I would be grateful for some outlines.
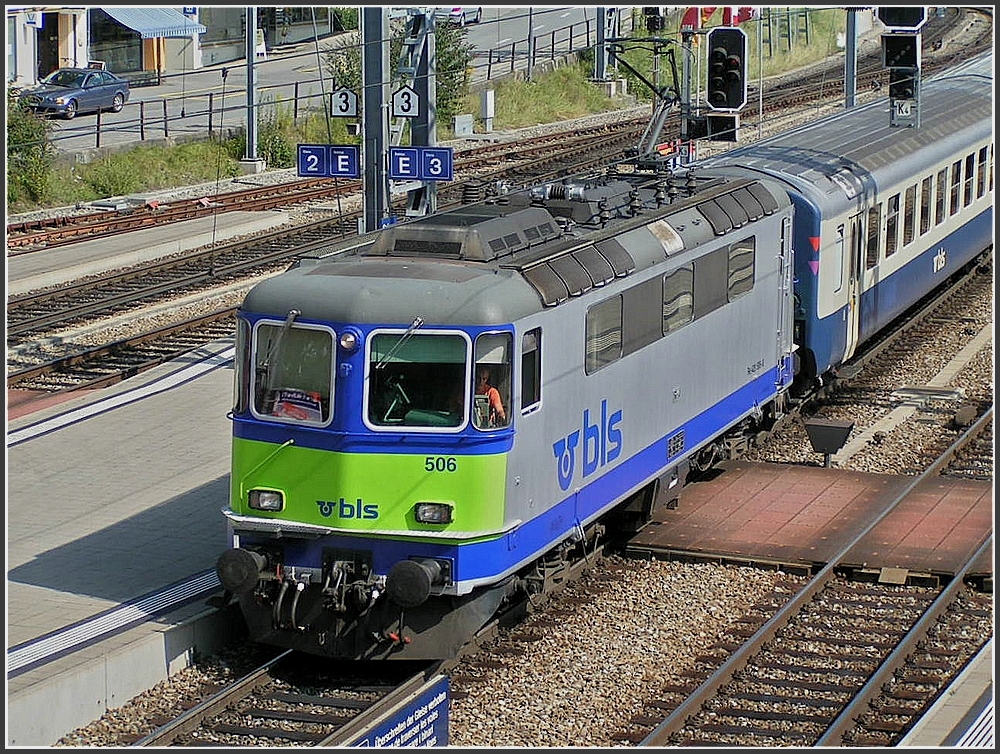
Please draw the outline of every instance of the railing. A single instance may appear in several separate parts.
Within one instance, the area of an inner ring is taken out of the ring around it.
[[[118,114],[98,113],[94,122],[64,121],[58,123],[48,141],[57,146],[70,140],[93,139],[89,144],[62,147],[64,151],[112,146],[111,141],[130,144],[155,139],[211,137],[243,128],[246,106],[245,62],[236,61],[229,67],[157,75],[155,85],[180,87],[180,91],[161,98],[129,102]],[[598,32],[596,19],[587,20],[473,55],[471,79],[477,85],[536,69],[540,64],[596,47]],[[289,107],[295,121],[303,115],[324,111],[332,80],[325,76],[270,86],[258,86],[256,90],[258,117],[268,108]],[[632,18],[622,13],[622,35],[632,32]],[[282,56],[283,60],[317,57],[315,51]],[[136,85],[132,90],[135,96],[143,87]],[[227,104],[232,99],[238,100],[237,104]],[[218,83],[222,74],[223,86]]]

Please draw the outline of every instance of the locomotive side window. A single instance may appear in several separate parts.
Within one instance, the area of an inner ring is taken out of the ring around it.
[[[586,350],[585,370],[588,375],[621,358],[622,353],[622,303],[621,296],[614,296],[588,309],[586,317],[586,325],[585,346]]]
[[[377,333],[370,339],[366,415],[368,423],[374,427],[395,428],[431,427],[444,428],[460,426],[465,420],[468,390],[466,380],[468,340],[460,334],[414,334],[412,330]]]
[[[881,221],[881,204],[880,204],[868,210],[867,233],[866,262],[866,269],[872,269],[877,265],[879,257],[880,227]]]
[[[921,236],[925,234],[929,231],[931,222],[931,197],[933,181],[932,177],[928,176],[922,180],[921,184],[920,203],[920,211],[919,232]]]
[[[250,363],[250,326],[248,321],[238,317],[235,335],[234,380],[234,403],[233,407],[234,413],[241,413],[246,411],[248,406]]]
[[[510,370],[512,346],[512,339],[510,333],[486,333],[478,336],[475,343],[475,361],[473,367],[473,377],[474,387],[472,396],[473,422],[478,429],[492,429],[506,426],[510,423],[511,399],[511,377]]]
[[[945,168],[938,172],[936,185],[935,208],[935,226],[944,222],[946,215],[947,181],[948,170]]]
[[[540,391],[541,387],[541,330],[537,328],[524,333],[522,340],[521,363],[521,407],[522,413],[539,404],[541,399]]]
[[[755,237],[750,237],[735,244],[729,249],[728,264],[728,300],[731,301],[751,291],[754,285],[755,265]]]
[[[897,249],[898,240],[899,200],[899,194],[895,194],[887,201],[886,224],[886,237],[885,256],[887,258],[894,254]]]
[[[969,206],[973,201],[974,184],[975,154],[971,154],[966,157],[965,164],[965,172],[964,199],[963,206]]]
[[[950,212],[951,216],[957,213],[960,205],[960,189],[962,181],[962,163],[960,160],[953,163],[951,171],[951,191]]]
[[[622,299],[622,357],[626,356],[641,349],[662,337],[662,284],[659,278],[652,278],[630,288],[623,292]]]
[[[907,188],[905,193],[904,204],[903,241],[903,247],[909,244],[913,241],[915,220],[914,216],[916,196],[916,186],[914,185]]]
[[[663,280],[662,301],[662,331],[665,336],[693,320],[693,269],[691,265],[686,265],[664,276]]]
[[[702,317],[724,305],[728,299],[728,284],[729,252],[728,248],[722,248],[694,260],[694,315],[696,319]]]
[[[977,180],[976,197],[980,198],[985,195],[986,185],[986,179],[988,167],[988,152],[987,147],[982,147],[978,153],[978,163]]]
[[[254,379],[254,409],[257,414],[270,418],[312,424],[322,424],[330,421],[333,374],[334,333],[327,328],[291,326],[291,317],[284,323],[262,323],[258,325],[255,334]]]

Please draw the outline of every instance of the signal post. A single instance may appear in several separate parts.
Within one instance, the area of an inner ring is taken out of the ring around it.
[[[877,16],[888,31],[881,37],[884,66],[889,69],[890,127],[919,127],[919,102],[921,66],[921,28],[926,21],[926,7],[886,6],[877,8]]]

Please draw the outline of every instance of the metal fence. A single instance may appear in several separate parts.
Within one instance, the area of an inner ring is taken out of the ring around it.
[[[118,114],[98,113],[95,120],[62,121],[55,125],[49,141],[63,152],[118,146],[151,140],[213,137],[234,132],[244,127],[246,106],[246,63],[236,60],[232,65],[171,74],[155,74],[133,82],[133,99]],[[474,86],[527,73],[541,66],[596,47],[598,36],[597,20],[589,19],[540,35],[513,41],[509,44],[474,53],[471,63],[470,78]],[[318,75],[314,78],[256,88],[258,119],[266,108],[278,106],[289,107],[293,118],[325,111],[332,84],[330,76]],[[173,88],[168,95],[138,100],[135,96],[146,85]],[[284,60],[296,58],[317,58],[316,65],[322,70],[323,62],[315,51],[282,56]],[[622,14],[622,34],[627,35],[633,29],[631,15]]]

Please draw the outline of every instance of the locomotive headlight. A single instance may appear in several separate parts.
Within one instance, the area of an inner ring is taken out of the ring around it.
[[[266,511],[282,511],[284,506],[283,493],[279,491],[271,490],[256,489],[249,492],[248,500],[248,504],[251,509]]]
[[[451,505],[443,503],[418,503],[415,508],[415,517],[417,522],[428,524],[447,524],[452,522],[453,518],[453,509]]]
[[[340,348],[347,353],[352,353],[357,349],[359,340],[357,333],[350,330],[346,330],[340,334],[339,341]]]

